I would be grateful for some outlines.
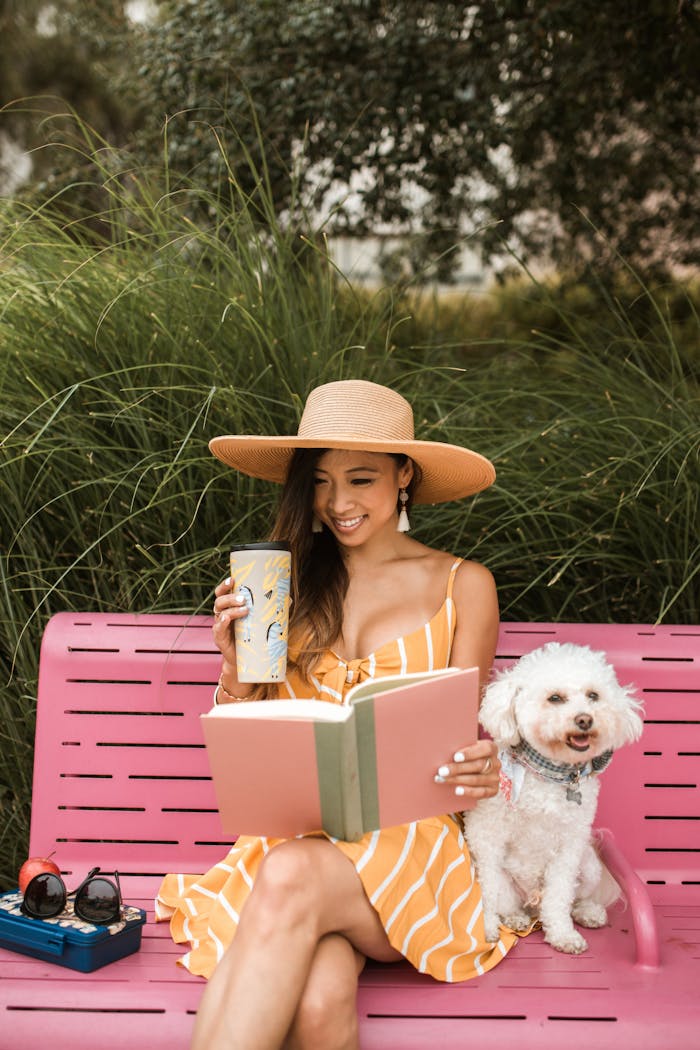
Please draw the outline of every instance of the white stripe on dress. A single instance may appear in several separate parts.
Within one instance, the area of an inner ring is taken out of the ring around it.
[[[235,924],[237,926],[240,920],[240,915],[232,906],[224,893],[221,893],[218,899],[224,910]]]
[[[155,900],[155,916],[158,921],[169,919],[175,914],[176,908],[172,906],[168,906],[163,903],[159,896]]]
[[[438,902],[445,884],[449,876],[454,869],[466,863],[464,856],[456,857],[446,869],[439,883],[435,893],[435,903],[433,908],[422,916],[411,926],[406,935],[400,952],[405,956],[407,953],[410,942],[417,931],[424,925],[429,922],[438,914],[439,908]]]
[[[379,841],[380,831],[376,830],[372,834],[367,848],[361,857],[355,865],[356,869],[358,873],[363,869],[375,853],[377,845]]]
[[[370,902],[374,905],[383,892],[391,883],[395,877],[402,868],[405,860],[414,842],[416,831],[416,821],[409,824],[403,848],[400,855],[393,868],[374,892],[370,898]]]
[[[470,937],[471,943],[468,949],[453,956],[449,960],[446,967],[446,980],[450,983],[453,979],[452,975],[454,966],[457,960],[468,954],[475,948],[478,943],[472,932],[475,923],[482,914],[483,908],[481,899],[479,899],[468,924],[465,931]],[[484,971],[481,961],[484,955],[489,953],[490,947],[476,955],[473,961],[473,966],[478,975],[483,975]]]
[[[399,637],[397,640],[398,649],[401,660],[400,673],[404,675],[407,671],[407,656],[405,644],[403,637]]]
[[[434,668],[434,660],[432,636],[431,628],[429,623],[427,623],[424,628],[426,637],[427,653],[427,670],[431,672]]]
[[[210,899],[216,900],[218,897],[218,893],[210,890],[197,883],[191,887],[192,891],[202,895]],[[189,903],[189,898],[184,899]],[[196,914],[196,910],[192,913]]]
[[[217,936],[214,933],[210,925],[208,928],[208,934],[214,944],[216,949],[217,963],[220,962],[223,957],[225,949],[223,944]]]
[[[328,686],[324,685],[319,688],[319,693],[325,693],[331,696],[338,701],[342,701],[343,699],[342,693]]]
[[[248,872],[243,858],[241,858],[236,865],[236,869],[241,875],[250,890],[253,889],[254,880]]]
[[[437,857],[445,837],[448,832],[448,828],[445,824],[434,845],[423,872],[420,878],[413,883],[409,888],[384,925],[385,930],[387,933],[394,922],[409,900],[421,886],[425,884],[427,878],[427,874]]]
[[[448,661],[451,652],[452,640],[452,629],[453,611],[454,607],[452,598],[450,596],[446,601],[447,625],[448,649]]]
[[[435,951],[454,940],[454,936],[453,915],[455,911],[471,893],[472,887],[470,886],[465,892],[455,899],[449,910],[447,918],[449,934],[424,952],[421,958],[420,963],[418,968],[420,972],[426,972],[426,963],[429,956]],[[473,948],[477,944],[476,940],[470,934],[472,943],[469,948]]]

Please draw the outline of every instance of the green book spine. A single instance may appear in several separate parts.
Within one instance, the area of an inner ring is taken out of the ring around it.
[[[374,706],[375,696],[358,698],[354,703],[355,722],[362,807],[362,824],[364,832],[373,831],[381,826],[379,808]]]
[[[356,718],[352,717],[343,722],[324,722],[320,720],[315,723],[315,742],[323,829],[331,836],[346,841],[357,841],[364,833],[357,740],[354,722]]]

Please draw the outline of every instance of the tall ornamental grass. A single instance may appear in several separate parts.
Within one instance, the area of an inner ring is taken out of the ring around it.
[[[42,205],[5,200],[0,217],[0,622],[3,687],[0,693],[0,883],[11,885],[27,848],[37,659],[42,631],[51,614],[60,610],[208,611],[231,544],[267,535],[275,508],[274,487],[234,474],[209,455],[206,441],[216,433],[294,433],[308,389],[330,379],[361,377],[391,384],[414,403],[418,437],[462,443],[493,458],[498,472],[497,484],[474,500],[413,511],[416,538],[487,563],[498,578],[504,619],[698,622],[699,405],[696,366],[681,347],[663,296],[638,287],[638,300],[625,311],[612,298],[581,326],[542,285],[533,286],[558,323],[522,334],[482,338],[485,299],[463,299],[459,334],[437,339],[420,304],[391,287],[360,295],[330,263],[321,231],[274,218],[262,171],[257,193],[245,196],[231,171],[226,196],[130,169],[101,154],[91,170],[91,195],[100,205],[90,217],[74,215],[65,196]],[[635,308],[652,322],[640,333]],[[508,297],[498,292],[500,310],[509,310]]]

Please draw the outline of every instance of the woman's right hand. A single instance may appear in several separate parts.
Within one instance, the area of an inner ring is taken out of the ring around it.
[[[212,632],[214,642],[221,652],[225,662],[235,669],[236,665],[236,651],[234,635],[234,621],[248,615],[248,610],[243,597],[235,592],[232,579],[228,577],[215,588],[215,599],[213,607],[214,621]]]

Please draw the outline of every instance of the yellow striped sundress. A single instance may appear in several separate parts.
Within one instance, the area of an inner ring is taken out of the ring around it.
[[[356,843],[330,840],[353,862],[368,897],[380,918],[391,944],[420,971],[446,982],[461,981],[489,970],[504,957],[518,936],[502,926],[498,942],[489,944],[484,938],[481,893],[461,827],[454,816],[447,814],[369,833]],[[156,918],[170,920],[171,935],[177,943],[190,943],[189,951],[178,961],[194,974],[209,977],[235,934],[241,910],[251,890],[259,866],[267,852],[284,839],[241,836],[224,859],[202,876],[174,874],[165,876],[156,899]],[[459,560],[451,566],[445,600],[435,616],[422,627],[381,647],[363,659],[344,661],[329,649],[315,668],[312,680],[319,701],[341,702],[349,687],[368,678],[448,666],[455,627],[455,608],[451,593]],[[309,686],[291,675],[279,688],[280,698],[308,697]]]

